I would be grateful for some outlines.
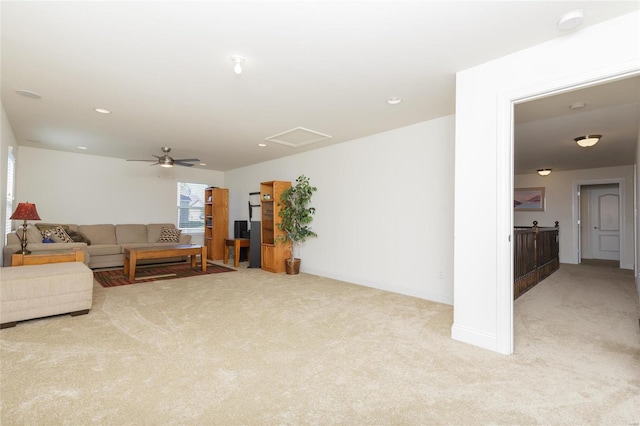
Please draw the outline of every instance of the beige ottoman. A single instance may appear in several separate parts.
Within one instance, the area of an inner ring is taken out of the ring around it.
[[[93,279],[93,272],[83,262],[67,262],[61,263],[12,267],[5,267],[0,269],[0,328],[14,327],[18,321],[68,313],[74,316],[88,313],[92,305]]]

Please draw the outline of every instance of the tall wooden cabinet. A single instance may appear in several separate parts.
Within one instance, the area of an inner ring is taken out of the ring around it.
[[[204,210],[205,218],[204,241],[207,248],[207,258],[213,260],[219,260],[223,259],[225,247],[225,241],[228,237],[229,222],[228,215],[228,206],[229,202],[228,193],[228,189],[211,187],[205,189],[205,203]]]
[[[284,259],[290,256],[290,252],[287,244],[275,240],[278,235],[285,235],[284,232],[278,229],[277,224],[281,222],[279,214],[280,208],[278,205],[282,192],[291,186],[291,182],[285,181],[272,181],[268,182],[261,182],[260,187],[261,211],[261,269],[276,273],[285,272],[285,266]]]

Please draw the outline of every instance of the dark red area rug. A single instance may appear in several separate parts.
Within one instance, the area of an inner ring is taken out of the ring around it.
[[[202,272],[199,264],[193,269],[189,263],[182,263],[180,264],[157,265],[149,266],[145,265],[137,267],[134,281],[130,282],[127,276],[124,275],[123,268],[104,270],[98,270],[94,271],[94,277],[102,287],[110,287],[126,285],[138,283],[173,279],[227,272],[231,272],[236,270],[220,265],[208,263],[206,272]]]

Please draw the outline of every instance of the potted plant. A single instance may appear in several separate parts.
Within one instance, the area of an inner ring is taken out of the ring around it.
[[[291,256],[290,258],[285,259],[285,269],[287,274],[298,274],[300,266],[300,259],[294,256],[294,249],[296,245],[305,242],[308,237],[317,237],[317,234],[311,230],[309,224],[313,219],[315,212],[315,207],[308,207],[313,193],[318,189],[310,185],[309,178],[301,174],[296,180],[296,184],[287,189],[282,192],[278,205],[281,208],[279,214],[282,221],[276,225],[281,230],[285,232],[285,235],[276,236],[276,240],[285,244],[289,244]]]

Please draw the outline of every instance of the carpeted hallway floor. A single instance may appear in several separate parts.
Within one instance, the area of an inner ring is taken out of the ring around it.
[[[450,339],[453,307],[304,274],[294,277],[241,267],[238,272],[111,288],[94,287],[94,306],[89,315],[78,317],[63,316],[26,322],[0,332],[1,425],[50,425],[63,424],[140,425],[191,424],[196,425],[331,424],[366,425],[485,424],[597,424],[636,425],[640,423],[640,341],[638,300],[631,272],[586,265],[561,265],[561,269],[515,302],[516,354],[506,357]]]

